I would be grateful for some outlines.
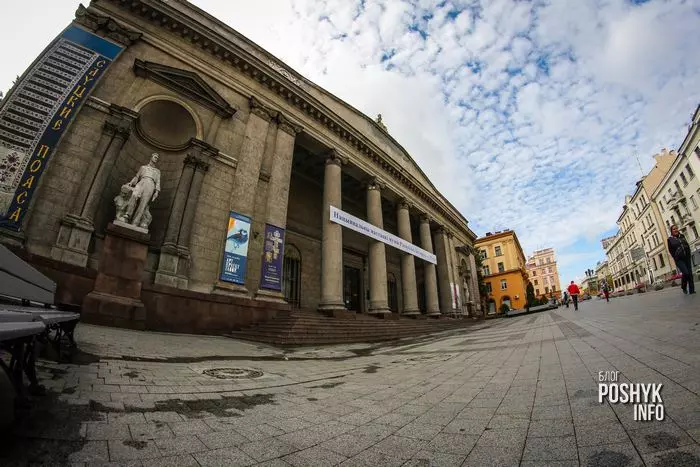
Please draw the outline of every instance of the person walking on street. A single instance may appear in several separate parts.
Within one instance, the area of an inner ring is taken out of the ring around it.
[[[568,309],[569,306],[569,297],[566,291],[563,294],[563,302]]]
[[[605,298],[607,303],[608,301],[609,303],[609,289],[607,283],[608,282],[603,282],[602,290]]]
[[[682,276],[681,287],[684,294],[695,294],[695,289],[691,261],[691,254],[690,247],[684,235],[680,231],[677,225],[671,225],[671,235],[668,239],[668,249],[676,264],[677,268],[680,272]]]
[[[574,306],[574,311],[578,311],[578,297],[580,293],[580,291],[578,287],[574,282],[575,281],[571,281],[571,282],[567,289],[569,293],[569,294],[572,298]]]

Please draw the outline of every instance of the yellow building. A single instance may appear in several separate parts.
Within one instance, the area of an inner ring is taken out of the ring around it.
[[[525,255],[514,231],[510,230],[505,230],[493,233],[488,233],[483,237],[476,240],[474,244],[476,249],[480,251],[482,259],[484,282],[488,291],[488,314],[500,313],[501,305],[506,304],[511,309],[525,309],[527,276]]]

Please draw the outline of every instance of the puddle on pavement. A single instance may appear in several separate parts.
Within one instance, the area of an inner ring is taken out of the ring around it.
[[[311,386],[308,388],[313,389],[317,388],[324,389],[331,389],[341,385],[345,383],[341,381],[339,382],[332,382],[321,384],[322,385]]]
[[[608,450],[604,450],[589,456],[587,465],[601,467],[623,467],[630,464],[632,458],[624,453]]]
[[[659,456],[652,465],[654,467],[692,467],[700,465],[700,458],[691,453],[685,452],[672,452]]]
[[[677,448],[681,438],[662,431],[661,432],[657,432],[646,435],[645,439],[648,445],[658,451],[663,451]]]

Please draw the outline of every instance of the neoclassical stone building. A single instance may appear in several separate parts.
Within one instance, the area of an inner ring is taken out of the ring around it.
[[[58,281],[61,303],[79,305],[98,286],[143,302],[143,311],[94,321],[152,329],[207,332],[264,320],[289,307],[337,313],[464,314],[475,310],[479,302],[473,251],[474,235],[463,216],[440,193],[385,127],[302,77],[232,29],[187,2],[179,0],[94,0],[87,8],[79,6],[74,22],[22,77],[0,106],[0,240]],[[134,266],[140,259],[127,248],[115,265],[106,237],[115,214],[114,197],[154,152],[159,153],[160,191],[150,210],[152,215],[143,270]],[[110,267],[119,278],[108,285],[98,271]]]

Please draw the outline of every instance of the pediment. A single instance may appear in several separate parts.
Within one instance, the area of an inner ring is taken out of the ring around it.
[[[192,99],[204,106],[214,111],[223,118],[230,118],[235,114],[236,110],[219,94],[198,75],[197,73],[147,61],[136,59],[133,68],[136,75],[156,82],[169,89]]]

